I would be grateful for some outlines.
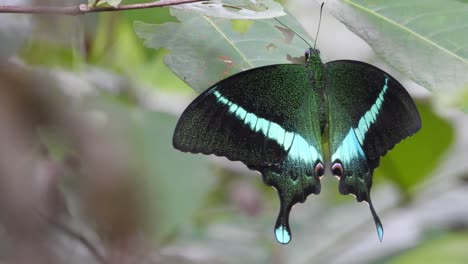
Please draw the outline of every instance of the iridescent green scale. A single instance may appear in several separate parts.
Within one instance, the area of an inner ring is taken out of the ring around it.
[[[275,226],[274,233],[279,243],[288,244],[292,238],[289,223],[289,213],[294,204],[305,201],[308,195],[320,193],[320,179],[324,174],[324,163],[330,163],[332,173],[340,178],[339,191],[343,194],[355,194],[357,201],[368,201],[375,222],[379,239],[383,239],[383,227],[373,207],[370,197],[373,170],[378,166],[381,157],[403,139],[417,132],[421,126],[419,114],[413,101],[401,84],[387,73],[371,65],[362,62],[346,60],[333,61],[325,64],[321,62],[318,50],[310,49],[306,54],[306,64],[282,64],[259,67],[236,74],[215,84],[200,95],[189,105],[180,118],[174,133],[173,142],[174,147],[185,152],[212,154],[243,162],[251,169],[260,171],[265,183],[276,188],[280,199],[280,210]],[[330,157],[325,161],[321,139],[328,135]]]

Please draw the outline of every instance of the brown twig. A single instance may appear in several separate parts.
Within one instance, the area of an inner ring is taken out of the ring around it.
[[[39,215],[44,217],[44,219],[48,220],[52,226],[61,231],[65,234],[69,236],[71,238],[82,244],[86,249],[88,249],[90,254],[94,256],[96,260],[100,263],[106,263],[105,258],[100,252],[100,250],[90,241],[83,235],[76,231],[72,229],[72,228],[58,220],[48,217],[45,216],[39,213]]]
[[[85,4],[81,4],[76,6],[30,6],[0,6],[0,13],[14,13],[37,14],[44,14],[67,15],[74,15],[72,16],[87,14],[85,13],[102,12],[119,11],[126,10],[141,9],[157,7],[161,7],[177,5],[196,2],[205,1],[203,0],[163,0],[147,3],[133,4],[116,6],[116,7],[108,6],[110,7],[95,7],[89,6]]]

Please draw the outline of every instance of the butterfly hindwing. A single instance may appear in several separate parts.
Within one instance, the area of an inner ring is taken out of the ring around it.
[[[295,203],[304,201],[309,194],[320,192],[319,176],[314,169],[317,164],[323,164],[322,154],[320,121],[318,117],[318,100],[310,80],[311,70],[304,65],[294,64],[284,64],[261,67],[245,71],[224,79],[206,90],[189,105],[180,118],[174,133],[173,142],[174,147],[180,150],[196,153],[213,154],[241,161],[250,168],[261,172],[265,183],[276,188],[280,197],[281,208],[275,228],[275,234],[279,242],[288,243],[291,237],[288,221],[289,211]]]
[[[367,201],[374,217],[380,239],[382,239],[383,229],[371,203],[370,192],[373,171],[378,165],[380,157],[390,150],[403,139],[417,132],[421,126],[420,118],[416,107],[410,96],[399,82],[383,71],[371,65],[362,62],[343,60],[341,61],[333,61],[325,64],[326,74],[325,82],[329,109],[329,134],[330,150],[333,174],[340,176],[339,191],[343,194],[355,194],[358,201]]]
[[[330,114],[335,116],[333,125],[336,130],[337,139],[335,144],[339,144],[339,137],[344,138],[350,127],[345,125],[346,121],[353,127],[367,157],[373,159],[381,157],[403,139],[416,133],[421,128],[421,121],[416,106],[408,93],[398,81],[388,74],[376,67],[363,62],[346,60],[328,62],[325,66],[327,73],[326,77],[327,95],[334,100],[334,104],[329,104]],[[339,107],[342,111],[335,109]]]

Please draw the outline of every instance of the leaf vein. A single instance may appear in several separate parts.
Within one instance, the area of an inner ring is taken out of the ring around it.
[[[246,61],[248,65],[252,68],[254,67],[250,60],[245,57],[243,53],[239,50],[233,41],[216,25],[212,20],[205,16],[202,16],[206,21],[214,27],[216,31],[218,31],[221,36],[226,40],[241,57],[242,59]]]
[[[345,0],[346,2],[355,7],[364,11],[372,14],[376,17],[393,25],[411,34],[430,45],[435,47],[451,56],[460,61],[466,64],[468,64],[468,60],[456,54],[435,42],[427,37],[424,36],[401,24],[400,24],[393,20],[375,11],[364,6],[354,2],[350,0]]]

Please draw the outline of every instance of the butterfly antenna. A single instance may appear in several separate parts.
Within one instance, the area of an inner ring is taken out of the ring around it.
[[[315,49],[316,48],[317,40],[320,28],[322,16],[323,6],[324,6],[324,2],[322,2],[320,9],[319,22],[316,35],[313,49]]]
[[[301,36],[296,32],[288,26],[286,25],[278,19],[276,18],[274,18],[276,21],[291,31],[297,36],[301,39],[311,48],[312,48],[312,47],[309,42],[308,42]]]

